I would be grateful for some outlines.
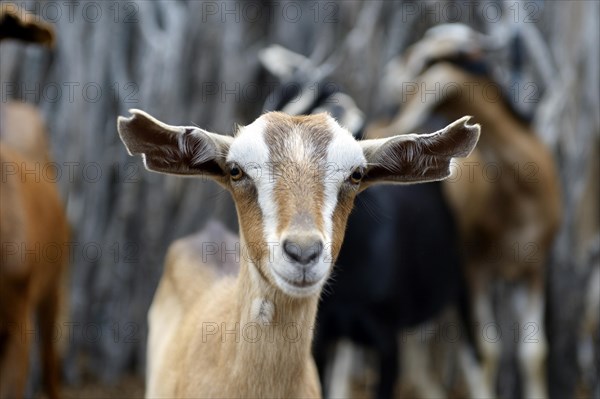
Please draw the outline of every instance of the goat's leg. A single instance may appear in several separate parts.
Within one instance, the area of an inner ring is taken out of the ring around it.
[[[500,341],[490,339],[487,330],[496,326],[492,303],[492,295],[489,284],[489,277],[485,271],[485,265],[472,265],[467,273],[473,302],[472,306],[475,323],[475,338],[481,357],[481,363],[477,360],[472,348],[465,344],[461,345],[460,363],[463,370],[471,397],[482,398],[490,398],[495,397],[498,366],[501,349]]]
[[[499,360],[501,352],[501,342],[490,336],[488,331],[492,330],[496,333],[497,325],[494,315],[492,303],[491,291],[482,292],[475,296],[475,312],[477,320],[479,320],[479,328],[476,335],[479,345],[482,357],[484,374],[486,385],[490,387],[491,392],[495,392],[497,377]]]
[[[351,394],[350,380],[352,371],[353,354],[355,350],[354,344],[348,340],[342,339],[335,344],[333,360],[331,367],[326,374],[328,377],[325,382],[326,394],[326,398],[349,398]]]
[[[28,310],[26,304],[14,304],[17,311],[12,314],[19,315],[19,317],[6,322],[2,329],[6,332],[5,339],[0,367],[0,398],[20,398],[24,397],[28,374],[29,358],[29,352],[32,338],[30,334],[35,334],[34,326]]]
[[[60,372],[56,346],[54,340],[54,332],[55,324],[57,319],[59,302],[59,287],[55,286],[51,291],[46,298],[43,299],[38,308],[38,321],[40,332],[41,353],[42,367],[46,392],[50,399],[58,399],[59,374]]]
[[[519,329],[520,333],[518,344],[518,361],[524,389],[523,398],[548,398],[546,382],[546,359],[548,348],[544,325],[544,313],[545,305],[543,285],[541,281],[518,286],[515,295],[515,299],[519,321]]]
[[[398,345],[395,332],[390,332],[382,335],[383,340],[379,341],[380,345],[378,349],[379,361],[379,379],[377,387],[376,396],[377,399],[389,399],[393,397],[396,379],[397,379],[399,370]]]
[[[406,380],[415,390],[418,397],[430,399],[443,398],[447,397],[443,387],[431,372],[430,358],[432,341],[423,336],[422,331],[431,331],[430,323],[424,323],[415,331],[405,331],[402,333],[401,348],[402,369]]]

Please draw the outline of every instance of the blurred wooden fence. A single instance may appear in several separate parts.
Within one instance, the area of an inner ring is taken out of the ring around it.
[[[598,251],[598,189],[588,189],[588,208],[582,206],[593,160],[597,171],[600,126],[598,22],[600,3],[593,1],[482,1],[466,2],[338,1],[178,1],[100,2],[16,1],[18,5],[55,24],[58,40],[54,52],[12,43],[3,43],[0,64],[2,103],[15,98],[39,104],[50,128],[53,151],[60,173],[59,181],[75,236],[68,294],[71,309],[60,333],[69,338],[64,372],[71,383],[88,373],[111,382],[132,369],[143,374],[145,363],[146,312],[159,278],[166,247],[175,238],[200,229],[209,218],[216,217],[235,227],[232,201],[216,184],[146,173],[139,159],[129,158],[116,133],[116,116],[126,114],[128,108],[140,108],[172,124],[195,124],[216,132],[232,132],[234,124],[247,124],[257,116],[274,82],[261,70],[256,51],[274,42],[323,62],[335,51],[342,61],[333,74],[368,115],[376,115],[387,107],[379,86],[386,62],[420,37],[427,28],[443,22],[464,22],[488,34],[517,27],[525,33],[525,80],[538,90],[533,103],[520,104],[533,111],[535,126],[557,156],[563,184],[565,218],[551,261],[549,279],[550,380],[553,397],[570,397],[578,376],[576,343],[583,302],[582,294],[593,258],[592,251]]]

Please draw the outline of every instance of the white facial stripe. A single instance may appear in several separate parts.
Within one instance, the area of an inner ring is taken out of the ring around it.
[[[328,241],[331,241],[333,234],[332,216],[337,204],[337,198],[340,186],[348,177],[355,167],[366,165],[366,160],[360,146],[353,137],[350,132],[340,126],[331,118],[329,121],[329,125],[333,133],[333,138],[327,150],[327,159],[328,171],[324,185],[325,200],[323,210],[323,218]]]
[[[227,158],[227,162],[237,162],[243,169],[246,165],[254,163],[262,164],[268,162],[268,149],[263,137],[266,123],[262,116],[249,125],[242,127],[231,146]]]
[[[242,128],[231,147],[227,159],[228,162],[235,162],[243,168],[246,173],[252,178],[256,186],[259,206],[263,215],[263,229],[267,243],[273,243],[276,241],[277,213],[277,206],[274,200],[273,194],[274,180],[271,175],[271,171],[269,167],[269,149],[265,141],[264,136],[266,126],[266,122],[264,116],[259,118],[249,125]],[[254,240],[259,239],[255,236]]]

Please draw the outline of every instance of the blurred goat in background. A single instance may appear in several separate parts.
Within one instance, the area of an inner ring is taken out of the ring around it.
[[[44,380],[47,395],[52,399],[57,398],[60,370],[55,341],[56,320],[59,308],[61,274],[67,263],[69,234],[69,228],[56,183],[57,178],[51,165],[46,129],[40,112],[34,106],[15,102],[3,102],[0,112],[0,161],[2,168],[2,180],[0,184],[0,234],[2,243],[0,269],[0,398],[23,397],[28,375],[29,353],[32,342],[37,342],[39,338]],[[0,12],[0,40],[15,39],[52,47],[54,40],[52,27],[17,9],[13,10],[3,7]],[[40,333],[32,335],[36,321]]]
[[[319,305],[314,346],[314,352],[325,395],[329,397],[351,397],[352,391],[351,382],[365,371],[360,348],[373,350],[376,356],[378,381],[375,389],[377,398],[391,398],[394,394],[398,373],[400,329],[418,325],[435,317],[450,305],[458,305],[464,318],[469,316],[466,285],[462,271],[458,246],[458,231],[450,209],[443,196],[441,182],[407,186],[374,187],[360,194],[349,219],[346,235],[332,278],[328,283]],[[272,46],[262,51],[260,57],[264,66],[279,79],[281,86],[267,99],[266,110],[279,110],[294,114],[306,114],[328,112],[358,138],[362,138],[365,118],[352,99],[340,90],[328,76],[329,62],[317,67],[310,59],[278,46]],[[424,367],[412,372],[428,382],[433,380],[425,363],[418,363]],[[461,330],[466,331],[470,321],[463,319]],[[473,344],[473,336],[467,337]]]
[[[511,284],[508,291],[517,324],[518,360],[524,397],[547,398],[546,364],[547,342],[544,325],[545,297],[545,270],[550,250],[561,220],[561,207],[559,181],[554,159],[541,141],[509,104],[506,95],[491,78],[491,66],[487,54],[497,46],[493,38],[477,33],[464,24],[439,25],[429,30],[423,39],[409,48],[405,55],[391,62],[385,82],[396,89],[396,99],[402,110],[387,127],[376,130],[379,137],[412,132],[419,129],[436,114],[451,119],[468,113],[482,126],[482,136],[476,150],[467,158],[457,162],[454,177],[443,183],[444,193],[460,227],[461,246],[472,299],[472,311],[479,328],[475,335],[483,358],[485,386],[478,386],[481,378],[467,378],[472,392],[478,392],[477,397],[494,396],[502,342],[495,333],[486,336],[485,326],[496,326],[497,317],[493,304],[496,299],[504,308],[509,305],[504,298],[494,298],[494,285],[500,280]],[[468,355],[463,353],[463,362],[468,363]],[[475,377],[477,372],[469,372],[467,376]]]

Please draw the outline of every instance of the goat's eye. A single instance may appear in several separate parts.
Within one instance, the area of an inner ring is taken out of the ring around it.
[[[363,177],[363,173],[360,169],[356,169],[351,175],[350,177],[350,181],[354,184],[359,184]]]
[[[239,180],[243,175],[243,173],[240,167],[236,164],[232,164],[230,167],[230,175],[233,181],[234,180]]]

